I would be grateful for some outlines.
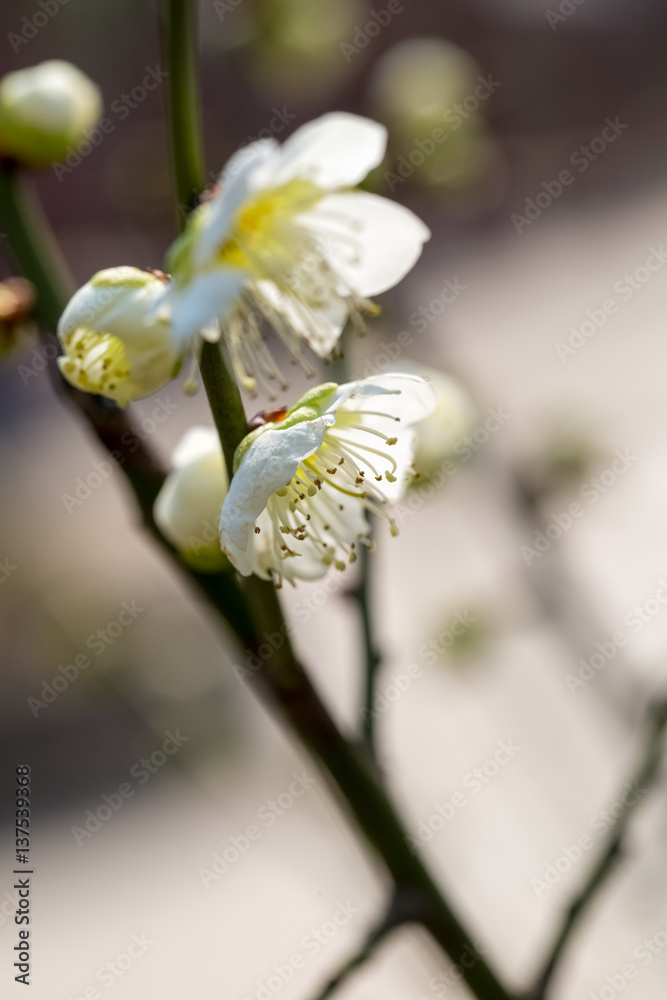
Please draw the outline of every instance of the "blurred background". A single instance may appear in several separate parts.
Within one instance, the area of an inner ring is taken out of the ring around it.
[[[416,363],[456,375],[472,400],[442,475],[427,476],[399,511],[400,538],[381,534],[372,565],[379,640],[384,656],[377,707],[380,755],[393,794],[422,852],[509,983],[519,988],[536,972],[558,921],[587,873],[641,752],[647,704],[664,693],[667,640],[666,304],[667,10],[659,0],[455,0],[447,4],[346,0],[206,0],[200,3],[204,121],[210,182],[237,146],[269,134],[279,139],[329,109],[351,110],[387,123],[388,157],[366,186],[409,205],[434,233],[412,275],[381,301],[383,312],[365,338],[349,342],[346,363],[353,376]],[[360,942],[382,904],[388,884],[312,763],[239,678],[246,659],[144,534],[119,470],[100,475],[101,453],[83,425],[53,394],[37,342],[29,334],[6,348],[0,373],[2,718],[0,938],[4,982],[13,997],[13,774],[25,762],[34,771],[33,996],[41,1000],[162,997],[309,1000]],[[78,286],[98,269],[119,264],[159,267],[175,232],[161,86],[149,91],[141,83],[161,62],[155,3],[56,1],[53,10],[11,0],[0,11],[1,73],[53,58],[69,59],[100,84],[110,128],[97,147],[33,178]],[[639,974],[621,988],[628,1000],[663,1000],[667,957],[667,784],[663,772],[633,823],[623,862],[586,917],[558,975],[555,998],[613,997],[621,966],[633,962]],[[301,654],[343,727],[358,728],[361,661],[350,574],[283,592]],[[468,996],[423,934],[398,931],[343,990],[350,1000]],[[136,433],[166,458],[189,425],[210,422],[203,393],[190,398],[174,383],[133,408]],[[439,821],[455,792],[466,804]],[[572,847],[585,835],[591,843],[574,862]],[[290,396],[303,387],[295,371]]]

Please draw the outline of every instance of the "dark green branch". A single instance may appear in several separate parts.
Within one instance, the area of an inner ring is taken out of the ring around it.
[[[204,159],[199,117],[199,89],[197,59],[197,4],[188,0],[163,0],[163,52],[169,77],[167,118],[170,123],[172,161],[179,212],[179,227],[183,228],[189,211],[196,206],[204,185]],[[230,480],[233,472],[233,458],[236,447],[247,432],[247,424],[238,385],[225,364],[221,345],[204,341],[200,357],[200,368],[207,397],[221,444]]]
[[[204,185],[204,160],[201,136],[199,86],[197,67],[197,29],[198,3],[194,0],[162,0],[162,47],[168,74],[167,96],[169,104],[168,122],[170,131],[171,155],[178,209],[178,224],[181,229],[188,213],[195,207]]]
[[[394,807],[378,779],[377,774],[364,746],[351,743],[342,736],[293,652],[274,586],[256,577],[250,577],[244,582],[257,634],[266,632],[285,636],[285,640],[254,674],[249,682],[271,704],[279,706],[299,738],[328,772],[344,798],[366,840],[379,854],[391,875],[398,894],[412,900],[413,917],[429,930],[432,936],[453,960],[473,944],[473,936],[466,930],[452,910],[420,859],[408,844],[407,835]],[[464,978],[474,995],[481,1000],[513,1000],[480,954],[477,962],[463,971]],[[263,659],[259,650],[253,648],[256,658]]]
[[[233,460],[236,447],[248,431],[242,400],[237,384],[226,366],[222,352],[222,344],[216,343],[204,342],[200,359],[200,368],[207,397],[221,443],[230,482],[233,474]]]

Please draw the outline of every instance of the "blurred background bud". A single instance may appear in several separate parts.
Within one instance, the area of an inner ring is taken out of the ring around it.
[[[280,96],[285,99],[295,98],[301,104],[313,103],[330,93],[349,73],[349,67],[342,56],[340,46],[353,33],[355,25],[366,13],[366,5],[358,0],[320,0],[317,4],[310,0],[256,0],[256,38],[249,67],[256,83],[262,91],[273,94],[278,86]]]
[[[455,455],[455,448],[474,427],[477,413],[476,406],[464,386],[456,378],[441,371],[404,358],[395,368],[429,379],[436,395],[436,407],[432,413],[413,427],[416,437],[414,464],[422,482],[441,469],[445,461]],[[412,482],[419,485],[420,478]]]
[[[456,191],[477,188],[498,166],[499,151],[489,132],[483,108],[500,83],[483,74],[481,68],[467,52],[452,43],[437,38],[413,38],[393,46],[376,63],[371,77],[370,96],[373,111],[388,125],[390,132],[390,159],[387,164],[389,172],[395,172],[401,180],[411,178],[422,183]]]
[[[74,65],[60,60],[50,60],[33,67],[7,74],[0,82],[0,149],[3,155],[20,161],[29,166],[46,166],[65,157],[71,146],[86,138],[87,131],[95,126],[102,112],[101,92],[94,82]]]
[[[35,289],[31,282],[21,278],[10,278],[0,283],[0,362],[8,358],[20,342],[34,331],[35,327],[31,320],[32,307],[35,301]]]
[[[228,480],[217,432],[209,427],[193,427],[184,434],[172,457],[173,467],[166,480],[155,503],[154,514],[156,522],[163,534],[180,552],[189,564],[199,570],[216,572],[230,565],[221,551],[218,528],[221,508],[228,489]]]

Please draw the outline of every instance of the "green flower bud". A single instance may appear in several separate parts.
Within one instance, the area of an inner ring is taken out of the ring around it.
[[[33,67],[9,73],[0,80],[0,153],[30,166],[42,167],[64,158],[70,147],[84,138],[87,130],[93,128],[101,116],[102,102],[100,90],[85,74],[72,64],[59,60],[50,60]]]

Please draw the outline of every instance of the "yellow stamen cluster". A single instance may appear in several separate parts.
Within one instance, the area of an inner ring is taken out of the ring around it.
[[[68,380],[83,390],[89,392],[112,396],[117,393],[119,385],[129,374],[130,368],[126,358],[124,346],[120,339],[108,333],[97,333],[82,325],[67,333],[63,338],[65,357],[61,359],[60,366]]]

